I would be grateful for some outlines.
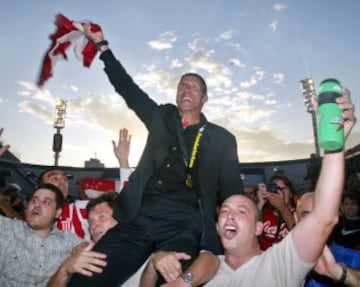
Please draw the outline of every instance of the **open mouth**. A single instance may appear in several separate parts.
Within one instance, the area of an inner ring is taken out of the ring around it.
[[[192,101],[191,97],[186,96],[182,98],[182,102],[191,102]]]
[[[226,239],[231,239],[235,237],[237,233],[237,229],[233,226],[227,225],[229,226],[225,226],[225,230],[224,235]]]
[[[33,208],[30,214],[33,216],[37,216],[40,215],[40,209],[38,208]]]

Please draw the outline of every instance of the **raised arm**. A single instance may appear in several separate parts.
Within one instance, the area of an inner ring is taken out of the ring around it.
[[[83,23],[84,33],[85,37],[94,43],[95,47],[101,52],[100,58],[104,63],[106,72],[111,83],[117,92],[125,101],[129,108],[133,110],[148,129],[152,123],[152,119],[158,106],[156,102],[149,97],[133,80],[119,61],[115,57],[109,47],[109,43],[104,40],[104,35],[102,31],[95,32],[91,30],[91,25],[88,23]]]
[[[314,262],[321,254],[327,239],[338,220],[338,212],[344,185],[345,164],[344,151],[342,150],[337,152],[325,152],[322,163],[321,170],[315,193],[315,201],[313,211],[295,226],[292,234],[294,241],[295,247],[300,257],[306,262]],[[355,124],[356,120],[354,113],[354,107],[351,101],[349,91],[345,90],[343,96],[337,99],[338,106],[343,109],[344,129],[345,139],[347,137]],[[311,235],[312,240],[309,240],[309,235]]]
[[[114,154],[116,157],[119,163],[120,168],[130,168],[128,160],[129,156],[131,139],[131,134],[129,134],[127,129],[126,128],[122,128],[121,130],[120,128],[118,141],[117,144],[114,140],[112,141]]]
[[[314,270],[318,273],[326,276],[330,278],[335,281],[350,287],[355,287],[360,286],[360,270],[351,268],[341,264],[337,263],[331,251],[327,245],[325,247],[318,263],[315,265]]]

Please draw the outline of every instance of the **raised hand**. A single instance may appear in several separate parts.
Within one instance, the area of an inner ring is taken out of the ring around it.
[[[95,32],[94,33],[91,29],[91,24],[87,22],[82,22],[83,30],[84,28],[84,33],[85,37],[94,43],[97,43],[104,40],[104,36],[102,32],[101,31]]]
[[[355,108],[353,104],[351,99],[351,95],[350,91],[346,88],[343,89],[343,94],[342,96],[337,98],[336,101],[341,109],[343,110],[343,112],[342,116],[344,120],[344,134],[346,140],[347,138],[355,124],[357,120],[354,113]],[[312,101],[315,110],[317,110],[318,106],[317,98],[316,100],[315,97]]]
[[[113,146],[113,150],[115,155],[118,160],[119,164],[121,168],[129,168],[128,157],[129,159],[130,146],[131,140],[131,136],[126,128],[122,128],[119,132],[119,136],[117,144],[114,140],[112,142]]]
[[[344,91],[343,96],[338,98],[336,100],[343,112],[342,116],[344,120],[344,131],[345,139],[347,138],[355,124],[357,120],[355,116],[354,111],[355,108],[353,104],[350,96],[350,92],[349,90],[345,88]]]

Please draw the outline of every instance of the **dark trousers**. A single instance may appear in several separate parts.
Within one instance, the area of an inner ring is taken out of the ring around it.
[[[202,223],[200,211],[184,204],[157,196],[152,196],[145,199],[139,214],[133,222],[125,224],[120,223],[105,234],[94,247],[93,250],[107,255],[107,265],[101,274],[95,274],[91,277],[83,276],[79,274],[74,274],[67,286],[75,287],[104,286],[109,287],[113,286],[117,287],[122,284],[137,271],[152,253],[159,250],[168,251],[184,252],[192,256],[192,260],[186,261],[182,261],[183,271],[187,268],[197,256],[200,249],[200,243],[202,231]]]

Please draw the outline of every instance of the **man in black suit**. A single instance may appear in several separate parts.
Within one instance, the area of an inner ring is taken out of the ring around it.
[[[201,110],[208,99],[206,83],[200,75],[193,73],[184,74],[178,83],[176,97],[177,106],[170,104],[158,105],[142,90],[136,85],[120,63],[113,55],[101,32],[92,32],[89,24],[83,24],[85,35],[101,53],[100,59],[105,63],[105,71],[115,89],[145,125],[149,133],[144,151],[136,169],[129,178],[129,182],[114,202],[114,216],[120,224],[109,231],[94,247],[95,251],[107,254],[107,265],[102,274],[97,274],[90,279],[77,275],[73,277],[70,286],[118,286],[136,271],[153,252],[158,250],[183,252],[190,255],[192,259],[182,261],[182,270],[186,270],[181,277],[187,283],[192,285],[201,283],[202,277],[189,267],[201,249],[214,253],[220,253],[221,249],[215,226],[215,212],[216,204],[231,195],[241,193],[243,188],[240,174],[236,140],[234,136],[226,130],[207,121]]]

